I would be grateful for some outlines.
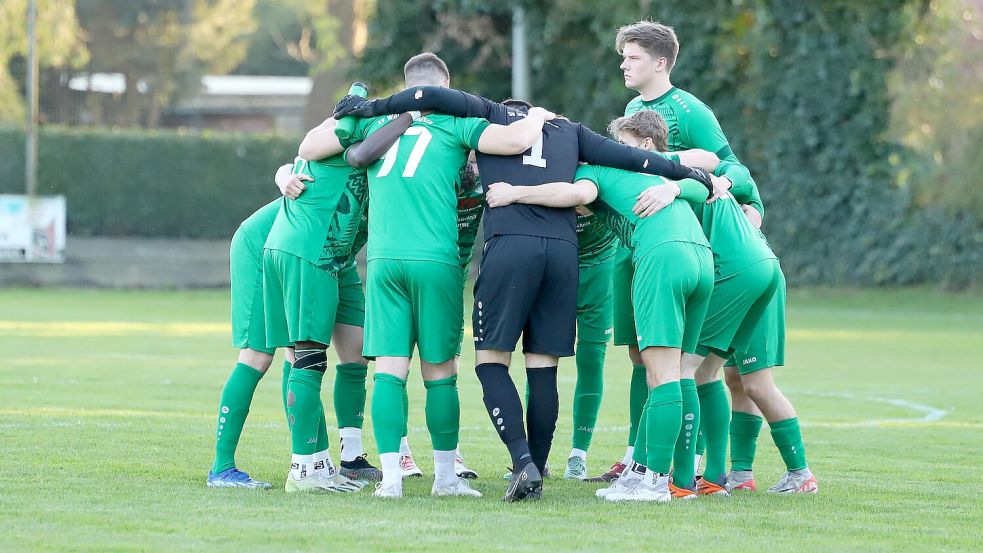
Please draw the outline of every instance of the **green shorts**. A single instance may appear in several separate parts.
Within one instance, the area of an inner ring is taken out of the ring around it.
[[[339,271],[337,275],[339,292],[339,299],[335,323],[363,327],[365,318],[365,297],[360,276],[356,265],[353,264]]]
[[[459,350],[463,309],[462,279],[460,266],[428,261],[388,259],[375,259],[368,262],[366,281],[366,321],[364,335],[364,356],[371,358],[382,356],[412,357],[415,345],[419,350],[421,359],[430,363],[441,363],[452,359]]]
[[[744,351],[750,343],[752,334],[757,327],[780,282],[780,266],[778,260],[773,258],[758,261],[734,274],[715,280],[707,315],[702,328],[696,353],[704,357],[711,353],[725,359],[735,351]]]
[[[637,345],[637,333],[635,328],[634,311],[632,303],[632,282],[634,271],[631,249],[619,246],[617,249],[612,268],[612,301],[614,346]]]
[[[612,331],[612,284],[614,265],[614,260],[610,259],[599,264],[580,268],[577,301],[577,343],[592,343],[607,344],[611,337]]]
[[[267,347],[264,308],[263,283],[263,253],[262,244],[254,244],[242,233],[236,232],[232,240],[230,250],[231,318],[233,346],[239,349],[250,349],[272,355],[276,349]]]
[[[702,245],[686,242],[667,242],[656,247],[634,262],[635,270],[632,286],[637,342],[640,350],[650,347],[679,348],[688,353],[695,352],[713,288],[714,265],[710,249]]]
[[[339,302],[339,287],[336,275],[292,254],[267,248],[264,252],[264,292],[266,319],[266,342],[268,347],[287,347],[302,341],[310,341],[328,345],[330,342]]]
[[[758,324],[751,335],[749,344],[744,350],[736,349],[726,365],[738,367],[740,374],[747,374],[768,368],[784,365],[786,321],[786,283],[784,275],[779,268],[779,282],[774,295],[765,310]]]

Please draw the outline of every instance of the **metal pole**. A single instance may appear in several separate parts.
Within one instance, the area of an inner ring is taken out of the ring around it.
[[[512,22],[512,98],[531,102],[530,71],[526,32],[526,23],[524,7],[517,5],[513,9]]]
[[[38,146],[37,142],[39,113],[38,99],[39,87],[39,74],[36,30],[37,10],[36,0],[29,0],[28,7],[28,25],[27,29],[28,47],[26,90],[27,101],[26,128],[26,147],[25,168],[26,194],[31,202],[37,191],[37,158]]]

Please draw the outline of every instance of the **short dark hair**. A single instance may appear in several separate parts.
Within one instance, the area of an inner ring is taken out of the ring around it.
[[[450,74],[446,63],[433,52],[425,52],[414,56],[409,59],[404,66],[404,78],[406,86],[434,85],[438,85],[445,81],[450,79]]]
[[[671,71],[675,63],[679,50],[679,43],[675,32],[672,27],[657,22],[645,21],[640,21],[633,24],[619,28],[616,39],[616,49],[619,54],[623,53],[624,48],[627,43],[636,43],[655,58],[665,57],[667,61],[667,70]]]
[[[508,107],[516,109],[520,111],[527,111],[533,107],[530,103],[523,100],[508,98],[503,101],[502,104]]]
[[[640,138],[651,138],[657,151],[663,152],[668,150],[667,140],[668,136],[668,131],[666,123],[658,113],[652,110],[643,110],[626,117],[620,117],[612,121],[608,127],[608,133],[617,138],[622,132],[629,132]]]

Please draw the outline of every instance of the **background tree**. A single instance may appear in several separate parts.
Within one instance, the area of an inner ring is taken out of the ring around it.
[[[120,101],[122,108],[118,117],[105,122],[127,126],[141,125],[156,126],[162,108],[198,88],[201,75],[208,73],[225,73],[235,68],[245,56],[248,43],[246,39],[256,28],[252,15],[255,0],[133,0],[126,2],[111,0],[78,0],[77,8],[79,20],[88,35],[88,47],[92,54],[88,72],[122,73],[126,87]]]
[[[27,54],[27,0],[3,0],[0,4],[0,46],[0,123],[22,124],[24,116],[23,91],[23,59]],[[86,63],[89,57],[75,13],[75,3],[71,0],[49,0],[38,3],[38,14],[36,26],[39,66],[44,67],[78,67]]]

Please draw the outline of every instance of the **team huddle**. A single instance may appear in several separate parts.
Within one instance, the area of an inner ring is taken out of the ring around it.
[[[409,449],[407,383],[412,356],[418,354],[426,395],[424,412],[434,450],[434,496],[482,496],[467,481],[478,476],[465,465],[459,448],[460,408],[457,381],[465,330],[464,295],[479,224],[483,224],[484,240],[471,317],[476,363],[485,408],[511,459],[505,501],[541,498],[559,412],[558,358],[576,356],[577,380],[573,400],[573,437],[563,478],[609,484],[595,493],[608,501],[667,501],[756,490],[752,466],[762,421],[766,420],[787,471],[769,492],[815,493],[819,486],[808,466],[796,411],[774,383],[772,368],[784,365],[785,282],[779,262],[759,229],[765,211],[754,180],[732,151],[712,111],[696,97],[671,85],[670,75],[680,47],[672,27],[645,21],[619,28],[616,41],[626,86],[640,93],[609,126],[610,140],[581,124],[516,99],[499,103],[450,88],[448,66],[431,52],[412,57],[404,67],[405,90],[386,98],[370,100],[360,84],[338,103],[332,117],[310,131],[300,145],[296,162],[279,168],[274,179],[284,196],[260,208],[238,228],[230,248],[233,340],[241,352],[221,396],[215,458],[206,483],[211,487],[271,488],[236,468],[234,456],[255,388],[272,363],[275,349],[284,348],[282,399],[291,435],[291,467],[284,486],[287,492],[356,492],[376,480],[375,497],[401,498],[403,477],[423,476]],[[613,331],[614,345],[627,346],[631,362],[630,427],[625,455],[604,474],[588,478],[587,458],[601,403],[605,355]],[[341,443],[339,465],[331,457],[321,389],[330,344],[339,358],[332,399]],[[375,364],[370,412],[380,464],[369,463],[362,441],[369,360]],[[510,373],[510,359],[521,337],[527,379],[526,400],[522,401]],[[354,258],[364,245],[367,258],[364,291]]]

